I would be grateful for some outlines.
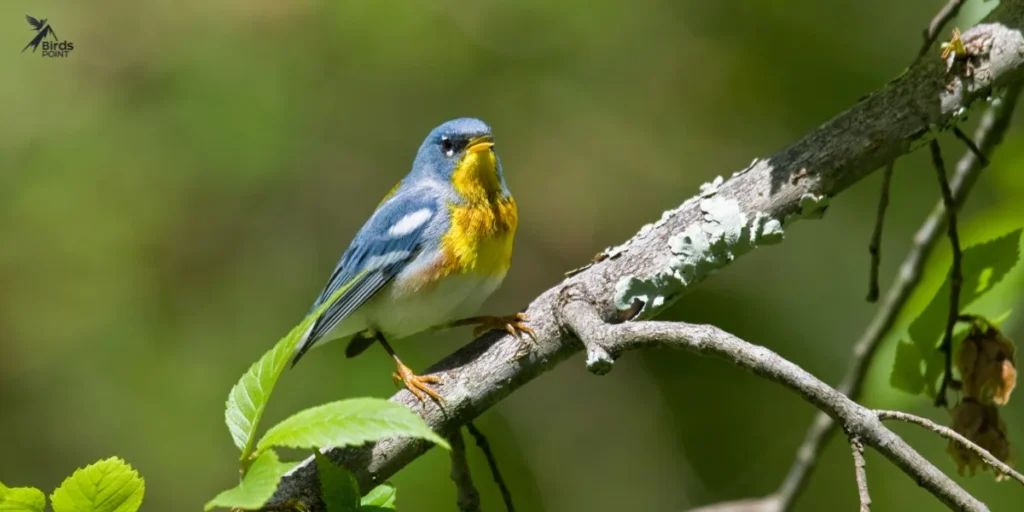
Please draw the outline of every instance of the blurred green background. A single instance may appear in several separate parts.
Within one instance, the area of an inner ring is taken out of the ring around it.
[[[511,274],[484,310],[512,312],[608,245],[615,244],[697,191],[698,185],[782,148],[900,73],[917,53],[921,30],[943,1],[582,1],[550,2],[167,0],[73,2],[9,0],[0,4],[0,381],[0,482],[51,489],[76,468],[113,454],[126,458],[148,481],[144,510],[193,510],[237,479],[236,453],[222,419],[226,393],[246,367],[303,317],[349,240],[391,185],[408,171],[415,150],[430,128],[452,117],[478,116],[492,125],[521,220]],[[787,469],[815,410],[791,393],[718,360],[661,351],[631,354],[606,378],[590,375],[579,356],[522,389],[478,420],[497,452],[520,511],[667,511],[773,491]],[[711,323],[772,349],[833,384],[843,375],[851,345],[875,311],[866,301],[869,240],[881,175],[875,175],[835,198],[824,220],[795,224],[784,243],[746,256],[678,302],[667,317]],[[347,361],[341,345],[326,347],[282,378],[264,424],[269,425],[304,407],[345,397],[390,395],[392,363],[379,348]],[[1020,116],[970,200],[961,227],[967,245],[1024,225],[1024,116]],[[926,153],[899,159],[883,247],[883,290],[939,193]],[[456,509],[446,453],[435,449],[397,475],[400,509],[408,512]],[[851,510],[857,498],[848,448],[838,436],[830,445],[797,510]],[[872,496],[880,510],[939,510],[938,502],[874,452],[867,456]],[[923,399],[888,389],[894,335],[874,366],[864,400],[868,406],[903,409],[948,420]],[[397,348],[410,367],[422,369],[469,340],[468,329],[402,341]],[[59,37],[76,43],[68,59],[51,59],[20,50],[32,36],[25,14],[48,19]],[[986,474],[958,480],[995,510],[1018,509],[1023,491]],[[1018,270],[972,311],[998,314],[1022,303],[1024,273]],[[896,429],[947,473],[956,474],[943,441],[912,426]],[[910,311],[923,308],[950,259],[944,242]],[[481,455],[473,448],[471,462],[488,511],[502,507]],[[1004,411],[1012,442],[1024,443],[1024,399],[1017,396]],[[997,3],[970,1],[955,24],[966,29]],[[947,161],[959,158],[963,146],[944,138]],[[1008,320],[1010,335],[1021,339],[1020,312]]]

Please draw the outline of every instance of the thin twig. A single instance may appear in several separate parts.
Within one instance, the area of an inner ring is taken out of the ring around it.
[[[980,161],[982,167],[987,167],[989,163],[988,158],[976,143],[961,130],[958,126],[954,126],[953,131],[956,137],[965,144],[968,148]]]
[[[880,258],[881,244],[885,215],[888,204],[891,184],[895,161],[888,164],[883,175],[882,187],[879,200],[874,230],[869,248],[869,252],[871,256],[871,261],[869,283],[869,291],[866,300],[869,302],[876,302],[879,295],[879,287],[878,278],[880,263]]]
[[[939,350],[943,352],[945,368],[941,384],[935,400],[936,406],[946,406],[948,402],[946,395],[947,389],[953,380],[952,367],[952,341],[953,333],[959,314],[959,301],[962,282],[962,256],[957,225],[957,207],[951,191],[941,153],[941,149],[936,139],[932,139],[930,143],[930,151],[940,186],[947,219],[947,233],[952,249],[953,258],[950,276],[950,303],[944,335]]]
[[[690,509],[686,512],[777,512],[781,511],[777,497],[771,495],[761,498],[736,500],[716,503]]]
[[[470,421],[466,426],[471,435],[474,437],[476,444],[482,451],[489,465],[494,481],[498,487],[502,496],[507,512],[515,512],[511,494],[502,476],[497,464],[497,461],[484,434]]]
[[[856,480],[860,505],[860,512],[870,512],[871,499],[869,493],[866,472],[866,462],[864,456],[864,448],[858,436],[850,436],[850,443],[852,454],[854,461]]]
[[[988,451],[968,439],[951,428],[940,425],[928,419],[900,411],[877,410],[873,412],[882,420],[897,420],[919,425],[947,439],[952,440],[969,449],[1000,473],[1008,476],[1024,484],[1024,476],[994,456]]]
[[[452,468],[450,475],[457,488],[457,504],[459,512],[481,512],[480,496],[472,480],[470,469],[468,463],[465,445],[461,429],[457,429],[448,438],[451,449]]]
[[[913,238],[913,244],[870,324],[855,344],[847,372],[837,390],[854,399],[858,397],[870,363],[881,342],[892,327],[909,297],[920,281],[924,265],[943,233],[946,217],[944,202],[940,199]],[[804,488],[826,442],[837,426],[834,420],[820,411],[815,417],[779,490],[768,498],[779,503],[779,511],[789,510]],[[1024,87],[1024,82],[1017,82],[1008,89],[1001,103],[995,104],[987,110],[976,129],[975,137],[978,147],[990,154],[1003,140]],[[983,163],[974,152],[968,150],[959,161],[950,185],[958,207],[962,204],[972,189],[984,167]]]
[[[923,33],[924,42],[918,54],[918,58],[924,56],[935,42],[946,24],[959,13],[960,9],[966,0],[949,0],[940,10],[931,21]]]

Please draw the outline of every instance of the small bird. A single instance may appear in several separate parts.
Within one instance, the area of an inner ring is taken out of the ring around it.
[[[362,353],[377,340],[398,365],[393,377],[397,385],[400,381],[422,402],[425,394],[443,402],[443,398],[427,385],[440,382],[437,376],[419,376],[402,363],[388,342],[422,332],[464,325],[476,325],[475,336],[490,330],[503,330],[522,340],[521,334],[534,335],[524,314],[470,317],[502,282],[510,266],[514,237],[518,221],[516,204],[506,185],[490,127],[479,119],[461,118],[446,122],[432,130],[420,146],[408,175],[389,191],[346,250],[310,311],[320,306],[339,290],[348,287],[314,323],[297,346],[292,366],[311,348],[330,333],[337,339],[351,338],[345,354],[350,358]]]

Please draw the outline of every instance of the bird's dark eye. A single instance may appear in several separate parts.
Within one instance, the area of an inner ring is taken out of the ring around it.
[[[454,153],[454,142],[446,136],[442,137],[441,144],[441,149],[444,154],[451,157]]]

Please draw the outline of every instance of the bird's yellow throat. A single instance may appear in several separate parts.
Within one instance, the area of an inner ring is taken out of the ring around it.
[[[514,234],[517,226],[517,207],[512,196],[503,197],[501,184],[498,177],[496,156],[487,146],[479,149],[474,147],[467,151],[452,176],[453,185],[466,204],[450,205],[451,228],[441,241],[448,257],[447,272],[471,272],[488,275],[504,275],[510,265]]]
[[[458,164],[452,176],[453,187],[469,203],[489,202],[501,195],[501,187],[497,172],[496,155],[488,149],[476,150],[476,146],[469,149]]]

